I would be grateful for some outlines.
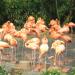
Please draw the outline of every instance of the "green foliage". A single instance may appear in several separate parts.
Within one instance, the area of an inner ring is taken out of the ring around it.
[[[42,73],[42,75],[60,75],[62,74],[58,71],[60,70],[55,69],[49,70],[51,71],[47,70],[47,71]]]
[[[6,72],[10,73],[15,66],[13,63],[6,62],[6,63],[1,64],[1,66]]]
[[[75,75],[75,69],[72,69],[69,73],[68,71],[68,75]]]
[[[8,75],[8,74],[0,65],[0,75]]]
[[[16,26],[20,27],[24,27],[23,26],[26,20],[29,15],[33,15],[36,19],[36,21],[38,17],[40,17],[44,18],[45,22],[46,20],[46,25],[48,25],[49,21],[52,19],[59,18],[59,19],[61,22],[62,23],[68,22],[73,20],[74,22],[75,20],[74,21],[75,15],[75,13],[72,12],[75,12],[75,4],[74,6],[75,0],[42,0],[44,1],[40,0],[2,0],[0,3],[0,24],[2,25],[5,21],[9,20],[13,22]]]
[[[47,72],[44,72],[40,75],[49,75],[50,73],[50,71],[45,71]]]
[[[60,72],[56,70],[54,70],[50,72],[50,75],[60,75]]]
[[[65,73],[60,70],[61,69],[54,68],[50,68],[50,69],[43,72],[42,73],[41,75],[75,75],[75,68],[71,68],[71,70],[70,71]]]
[[[73,16],[72,15],[73,11],[71,10],[73,7],[73,1],[71,0],[60,0],[62,1],[58,0],[60,1],[56,0],[58,1],[57,4],[58,2],[57,6],[59,6],[57,8],[59,17],[61,18],[59,18],[60,20],[61,21],[65,23],[66,22],[72,21],[71,20]]]

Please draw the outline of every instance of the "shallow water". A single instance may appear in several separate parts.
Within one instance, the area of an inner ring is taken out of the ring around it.
[[[33,70],[33,64],[31,63],[36,63],[34,64],[40,63],[38,59],[38,56],[39,54],[37,49],[36,54],[36,60],[37,61],[33,62],[32,57],[32,50],[27,48],[24,46],[24,42],[22,40],[18,39],[17,38],[18,44],[19,45],[15,48],[16,50],[16,54],[15,56],[13,52],[13,57],[16,57],[17,63],[22,62],[20,61],[25,61],[23,62],[27,61],[31,62],[30,67],[31,68],[28,68],[29,72],[32,68]],[[75,67],[75,37],[73,37],[72,42],[73,43],[67,44],[66,51],[64,52],[64,56],[63,61],[65,61],[65,65],[73,67]],[[43,63],[45,63],[49,65],[47,66],[46,64],[46,68],[53,65],[53,61],[48,59],[48,57],[53,56],[54,56],[54,51],[52,51],[49,47],[49,50],[47,54],[43,59]],[[4,52],[9,52],[12,56],[12,49],[5,49]],[[50,44],[48,44],[50,48],[51,46],[51,44],[53,40],[52,39],[48,39],[49,43]],[[45,57],[46,57],[46,58],[45,59]],[[60,58],[61,60],[61,57]],[[31,65],[32,65],[32,66],[31,67]],[[28,65],[28,67],[29,67],[29,66]]]

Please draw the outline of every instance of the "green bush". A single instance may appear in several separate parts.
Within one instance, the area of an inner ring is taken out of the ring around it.
[[[75,69],[73,69],[69,72],[68,73],[67,75],[75,75]]]
[[[8,75],[8,74],[0,65],[0,75]]]
[[[53,70],[48,71],[50,70],[47,70],[41,74],[44,75],[61,75],[61,74],[57,69],[53,69]]]

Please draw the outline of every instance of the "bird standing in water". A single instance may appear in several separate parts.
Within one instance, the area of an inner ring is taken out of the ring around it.
[[[48,40],[46,36],[45,35],[42,39],[42,42],[39,49],[39,64],[36,65],[35,70],[35,71],[39,71],[45,67],[46,70],[46,63],[47,65],[46,60],[45,58],[47,57],[45,56],[49,49],[48,42]],[[45,64],[41,63],[43,62],[42,58],[43,60],[43,56],[45,60]]]
[[[42,39],[42,44],[40,46],[40,51],[39,49],[40,53],[39,58],[41,58],[44,54],[48,52],[49,47],[48,44],[48,40],[46,36],[45,35]]]
[[[4,48],[10,48],[10,45],[6,42],[0,40],[0,64],[2,61],[2,52]]]
[[[61,40],[55,40],[52,44],[51,49],[54,49],[55,51],[55,59],[54,64],[56,67],[57,63],[56,65],[57,60],[57,56],[62,55],[65,50],[65,42]],[[60,64],[60,63],[59,62],[59,64]]]

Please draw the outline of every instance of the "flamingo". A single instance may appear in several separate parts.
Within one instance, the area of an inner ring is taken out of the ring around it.
[[[4,37],[4,41],[5,40],[9,42],[11,46],[17,46],[17,42],[15,38],[10,34],[6,34]]]
[[[28,32],[27,32],[25,28],[22,28],[22,29],[18,31],[16,30],[12,35],[15,37],[20,38],[24,40],[25,39],[27,39],[27,33],[30,33]]]
[[[17,38],[22,38],[20,36],[21,32],[19,31],[15,31],[12,35]]]
[[[56,67],[56,57],[58,54],[58,56],[62,54],[63,54],[63,53],[65,50],[65,42],[61,40],[55,40],[52,44],[51,49],[54,49],[55,51],[55,59],[54,64]]]
[[[46,36],[45,35],[42,39],[42,44],[40,46],[40,51],[39,49],[40,53],[39,58],[41,58],[44,54],[48,52],[49,47],[48,44],[48,40]]]
[[[66,44],[72,42],[72,38],[65,33],[69,33],[70,30],[69,29],[70,26],[69,25],[67,22],[66,24],[65,23],[63,27],[58,26],[60,24],[56,23],[56,21],[53,20],[53,22],[49,24],[52,24],[52,25],[49,31],[51,35],[50,36],[51,38],[53,38],[53,39],[61,39],[64,40],[66,42]],[[72,30],[71,32],[73,32]],[[73,24],[70,24],[73,25]],[[67,51],[66,51],[67,54]],[[53,23],[53,24],[52,23]]]
[[[35,18],[33,16],[29,16],[25,24],[24,25],[25,28],[29,28],[30,27],[31,28],[34,24],[35,26]]]
[[[10,45],[6,42],[0,40],[0,62],[2,62],[2,50],[5,48],[10,48]]]
[[[35,23],[35,18],[33,16],[29,16],[25,24],[24,23],[24,27],[25,29],[27,34],[32,35],[36,34],[39,38],[40,36],[40,34],[39,29]]]
[[[33,38],[29,40],[27,40],[27,43],[26,41],[25,46],[28,48],[32,48],[30,49],[37,50],[35,49],[39,48],[40,39],[38,38]]]
[[[56,24],[58,23],[53,19],[52,19],[49,24],[51,26],[55,25]]]
[[[72,28],[73,26],[74,28],[75,24],[71,22],[69,23],[64,24],[64,26],[62,27],[60,27],[58,22],[56,20],[52,20],[50,23],[51,27],[49,31],[51,33],[53,33],[52,29],[54,29],[54,30],[56,34],[60,34],[61,35],[69,32],[70,31],[69,28],[70,26]],[[60,37],[65,40],[67,40],[63,37]],[[71,30],[71,32],[73,32],[72,29]],[[69,35],[68,37],[70,38]],[[65,35],[64,34],[64,36],[65,36]],[[59,38],[58,37],[58,39],[59,39]]]
[[[51,20],[49,26],[50,24],[50,30],[49,31],[52,32],[51,30],[54,29],[54,31],[60,33],[61,34],[68,33],[69,32],[69,28],[68,23],[64,24],[63,28],[62,26],[61,28],[59,20],[55,19],[57,20]]]
[[[49,33],[50,33],[50,38],[53,38],[53,39],[61,39],[64,40],[66,42],[70,43],[72,41],[72,38],[66,34],[65,34],[66,32],[69,32],[69,29],[66,27],[66,28],[60,28],[59,30],[55,30],[55,28],[52,27],[51,29],[49,30]],[[63,30],[61,31],[61,30]],[[65,32],[65,33],[64,33]]]
[[[68,33],[70,31],[69,28],[68,24],[64,24],[64,26],[60,28],[57,32],[62,33],[60,34],[64,33]]]
[[[64,34],[65,35],[63,35],[59,38],[63,39],[66,43],[71,43],[72,42],[72,38],[69,36]]]
[[[55,39],[60,39],[61,35],[61,34],[55,31],[53,31],[51,32],[49,37]]]
[[[9,42],[11,46],[12,51],[12,55],[13,57],[14,46],[17,47],[17,42],[15,38],[11,35],[10,34],[6,34],[4,37],[4,40]],[[16,55],[16,50],[15,52],[15,57]],[[13,60],[13,59],[14,58],[10,59]],[[15,59],[16,61],[16,56]]]
[[[4,35],[3,34],[3,30],[4,29],[0,28],[0,39],[3,39]]]
[[[51,50],[52,48],[57,49],[55,51],[55,53],[59,55],[61,53],[65,50],[65,47],[64,44],[66,43],[64,41],[61,41],[61,40],[55,40],[52,44],[52,46],[51,46]],[[61,47],[64,49],[61,49]],[[60,48],[59,47],[60,47]],[[59,48],[59,49],[58,49]]]
[[[22,32],[20,35],[20,38],[24,41],[28,40],[27,39],[27,34],[26,34]]]
[[[71,36],[72,38],[73,31],[73,27],[75,27],[75,23],[71,22],[69,22],[68,25],[71,29]]]
[[[59,20],[57,18],[56,20],[52,19],[49,24],[50,29],[53,28],[57,31],[58,30],[61,28]]]
[[[15,32],[15,27],[13,23],[9,21],[8,21],[2,25],[2,29],[4,30],[4,34],[8,33],[12,33],[11,34]]]
[[[43,20],[40,16],[40,19],[39,17],[36,23],[36,26],[38,26],[39,30],[43,32],[46,32],[44,31],[48,30],[48,28],[45,24],[44,18]]]
[[[40,39],[35,37],[36,38],[33,38],[29,40],[25,43],[25,47],[32,49],[32,57],[34,58],[33,63],[33,67],[35,67],[35,59],[36,55],[34,54],[37,52],[35,52],[38,48],[39,50],[39,47]]]
[[[35,18],[33,16],[29,16],[27,20],[28,22],[31,21],[33,23],[35,23]]]
[[[44,55],[48,52],[49,47],[48,44],[48,40],[46,36],[45,35],[42,39],[42,45],[41,43],[39,50],[40,48],[39,52],[40,52],[39,58],[40,60],[39,61],[41,62],[41,59],[43,56]],[[40,63],[36,65],[35,71],[37,71],[41,70],[44,66],[44,65]],[[46,59],[45,61],[45,69],[46,67]]]
[[[0,27],[0,33],[4,32],[3,31],[2,27],[1,29]]]
[[[75,23],[71,22],[69,22],[68,25],[70,27],[75,27]]]
[[[36,23],[37,24],[41,24],[39,23],[45,24],[44,18],[43,20],[41,17],[39,17]]]
[[[9,44],[0,40],[0,48],[9,48],[11,46]]]
[[[44,32],[49,29],[47,27],[46,25],[39,24],[39,27],[40,31]]]
[[[50,38],[57,39],[59,39],[61,36],[61,34],[57,32],[61,27],[60,26],[59,22],[56,20],[52,19],[49,24],[50,28],[49,30],[50,36]]]
[[[4,30],[4,32],[8,32],[9,30],[8,26],[10,23],[10,21],[5,22],[2,26],[2,27]]]

